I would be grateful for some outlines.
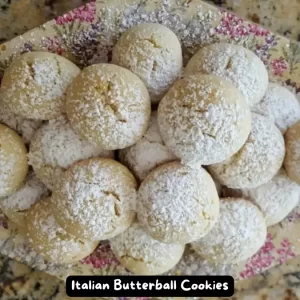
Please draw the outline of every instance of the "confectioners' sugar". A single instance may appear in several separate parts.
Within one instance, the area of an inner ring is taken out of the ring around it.
[[[25,183],[18,191],[11,195],[1,200],[0,205],[1,209],[5,211],[7,209],[12,210],[17,212],[26,210],[30,208],[33,204],[42,198],[48,195],[48,191],[44,184],[36,177],[34,173],[32,173],[27,176],[27,179]]]
[[[263,184],[272,179],[279,170],[284,159],[285,151],[284,141],[282,135],[277,127],[267,117],[252,113],[252,129],[247,141],[241,149],[233,156],[222,163],[209,166],[210,171],[220,182],[222,184],[232,188],[254,188]]]
[[[59,226],[55,219],[50,206],[49,199],[44,199],[34,205],[34,207],[29,211],[27,225],[29,241],[35,250],[52,261],[57,262],[75,262],[88,255],[93,251],[97,244],[95,243],[83,240],[71,235]]]
[[[135,264],[142,265],[145,273],[157,273],[157,270],[164,272],[173,267],[180,259],[184,251],[184,245],[174,244],[165,244],[154,239],[145,232],[140,224],[134,222],[133,225],[120,235],[110,240],[110,244],[115,255],[123,262],[127,260],[132,260],[131,270],[136,268]],[[130,267],[125,264],[125,267]]]
[[[10,179],[11,181],[12,174],[12,170],[17,170],[18,163],[18,159],[15,153],[8,154],[3,150],[0,147],[0,171],[1,169],[0,176],[0,197],[2,194],[2,196],[6,194],[11,188]],[[2,142],[3,142],[1,138],[0,140]]]
[[[66,169],[75,162],[89,158],[101,156],[104,157],[113,157],[113,152],[104,150],[99,147],[94,146],[81,138],[78,134],[74,132],[66,118],[62,117],[55,120],[50,120],[48,124],[43,125],[37,132],[30,146],[29,159],[29,163],[32,165],[38,176],[49,188],[53,189],[53,186],[56,179],[60,177],[63,170]]]
[[[19,133],[20,135],[23,139],[25,144],[29,144],[31,140],[37,129],[41,126],[42,122],[43,121],[27,119],[20,116],[16,115],[9,110],[5,104],[1,101],[0,102],[0,123],[2,123],[7,126]]]
[[[101,148],[93,146],[89,142],[85,141],[73,131],[68,121],[64,117],[56,120],[51,121],[46,125],[39,131],[39,135],[41,135],[41,143],[40,156],[41,162],[37,157],[36,162],[39,168],[44,164],[55,167],[57,166],[65,169],[75,162],[81,160],[93,157],[100,156],[108,157],[114,154],[110,151],[102,150]],[[40,154],[35,152],[32,156],[32,161]]]
[[[249,106],[253,106],[254,104],[259,102],[264,95],[266,91],[268,83],[268,73],[262,61],[253,53],[249,50],[240,46],[224,43],[217,43],[203,48],[197,52],[188,64],[185,70],[185,74],[193,74],[197,72],[216,75],[226,79],[233,83],[241,92]]]
[[[113,50],[112,63],[122,66],[130,70],[142,79],[148,89],[152,102],[158,102],[173,83],[180,76],[182,65],[182,55],[181,46],[176,35],[166,27],[160,24],[148,23],[144,23],[133,27],[122,35]]]
[[[169,162],[176,159],[175,155],[166,147],[161,137],[158,126],[157,121],[157,117],[156,112],[152,114],[147,132],[136,144],[130,147],[120,151],[120,157],[122,162],[130,168],[140,181],[144,180],[148,173],[156,167],[164,163]]]
[[[79,72],[79,68],[69,61],[55,54],[39,52],[30,52],[22,55],[13,61],[11,65],[7,68],[4,74],[1,87],[2,91],[2,99],[12,112],[27,118],[38,119],[52,119],[59,116],[64,111],[65,93],[68,86],[73,79]]]
[[[122,165],[110,159],[94,159],[82,161],[74,165],[65,172],[60,183],[51,198],[53,210],[58,221],[67,231],[73,230],[75,235],[86,237],[95,240],[105,239],[113,236],[116,231],[119,233],[126,229],[131,223],[135,215],[136,195],[136,183],[130,172]]]
[[[273,225],[283,220],[296,206],[299,202],[300,196],[300,186],[288,178],[284,169],[281,169],[277,175],[272,178],[272,180],[265,184],[253,189],[242,189],[241,191],[243,196],[247,197],[259,206],[265,218],[267,226]]]
[[[46,101],[54,98],[59,97],[63,94],[66,87],[66,83],[69,82],[71,78],[65,78],[66,80],[60,78],[61,71],[59,62],[56,60],[43,60],[36,60],[29,66],[33,81],[41,88]],[[44,99],[40,99],[36,98],[33,104],[43,104]]]
[[[257,207],[250,202],[243,199],[236,198],[225,198],[220,200],[220,216],[217,223],[211,231],[207,235],[196,242],[192,243],[192,246],[199,254],[207,259],[217,262],[224,263],[236,263],[245,260],[255,254],[264,243],[267,234],[265,221],[262,214]]]
[[[266,93],[262,100],[252,108],[252,111],[263,115],[270,118],[273,121],[283,134],[285,133],[287,129],[299,120],[300,120],[300,106],[298,100],[294,94],[284,87],[278,84],[274,83],[270,83]]]
[[[80,75],[75,79],[69,89],[67,97],[67,111],[72,127],[83,136],[91,143],[102,147],[105,149],[121,149],[130,146],[140,139],[146,130],[150,116],[150,104],[149,95],[145,86],[137,76],[125,69],[111,64],[100,64],[91,66],[82,71]]]
[[[137,205],[137,209],[138,217],[140,221],[151,236],[166,243],[187,243],[203,236],[212,228],[216,221],[218,216],[219,204],[218,195],[213,181],[207,172],[199,166],[192,169],[177,162],[172,162],[159,167],[150,173],[142,183],[139,189],[139,195]]]
[[[246,140],[249,134],[251,125],[251,118],[249,109],[239,91],[227,81],[221,79],[215,76],[198,74],[198,75],[189,76],[177,82],[168,92],[161,102],[158,108],[158,122],[160,131],[163,139],[166,144],[177,157],[181,158],[182,162],[192,164],[196,162],[206,165],[221,162],[235,153],[240,149]]]

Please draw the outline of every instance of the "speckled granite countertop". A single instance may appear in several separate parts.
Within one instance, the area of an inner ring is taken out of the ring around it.
[[[64,293],[64,283],[60,281],[56,278],[42,272],[36,271],[22,264],[2,256],[0,256],[0,299],[33,300],[58,300],[71,299]],[[300,41],[300,0],[213,0],[208,2],[210,2],[228,9],[232,10],[244,18],[254,21],[273,31],[293,39]],[[0,42],[9,39],[43,23],[55,15],[59,15],[85,2],[81,0],[0,0]],[[239,300],[266,300],[270,299],[275,300],[289,300],[300,299],[300,257],[298,256],[287,263],[269,270],[262,274],[251,279],[240,282],[236,285],[237,291],[232,299]]]

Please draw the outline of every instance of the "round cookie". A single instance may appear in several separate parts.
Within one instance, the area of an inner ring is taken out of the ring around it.
[[[234,155],[225,161],[220,163],[209,166],[209,171],[221,184],[231,188],[255,188],[270,181],[274,177],[281,167],[282,165],[285,153],[285,147],[283,137],[279,130],[271,120],[263,116],[253,113],[252,116],[252,127],[251,132],[244,146]]]
[[[213,262],[223,264],[231,264],[243,261],[249,258],[257,252],[263,245],[265,241],[267,233],[265,221],[263,216],[258,207],[248,201],[241,198],[224,198],[220,200],[220,216],[218,222],[210,232],[206,236],[192,244],[193,249],[200,255],[206,259]]]
[[[63,229],[59,225],[56,221],[53,212],[52,212],[49,198],[38,201],[28,212],[27,215],[26,229],[30,244],[34,251],[42,255],[45,259],[59,264],[66,263],[68,264],[77,262],[92,253],[97,246],[99,242],[88,241],[74,236],[68,233]]]
[[[284,161],[284,165],[287,172],[287,175],[294,181],[298,184],[300,185],[300,130],[300,121],[296,123],[288,129],[285,135],[286,151],[286,155]]]
[[[198,163],[203,165],[207,165],[223,161],[238,151],[243,145],[247,139],[251,128],[251,113],[241,93],[228,81],[212,75],[208,75],[196,74],[197,75],[188,76],[176,82],[161,101],[158,108],[158,124],[162,138],[165,143],[170,149],[183,163],[190,164]]]
[[[27,150],[23,141],[21,137],[7,126],[0,124],[0,198],[8,196],[16,191],[23,183],[26,177],[28,169]]]
[[[219,212],[219,197],[214,183],[210,175],[200,166],[192,168],[182,165],[178,162],[171,162],[158,167],[149,174],[141,184],[138,194],[137,209],[138,218],[145,229],[153,238],[165,243],[185,244],[197,240],[207,234],[215,224],[217,220]]]
[[[147,129],[148,124],[151,112],[151,105],[148,92],[142,81],[134,74],[124,68],[110,64],[97,64],[85,68],[73,82],[68,90],[66,106],[68,116],[72,126],[80,135],[92,144],[107,150],[114,150],[128,147],[136,143],[143,135]]]
[[[300,119],[300,106],[298,101],[295,95],[290,91],[286,88],[276,83],[269,83],[269,85],[266,93],[262,100],[253,107],[252,106],[252,111],[260,114],[270,118],[280,130],[284,134],[286,130]]]
[[[108,151],[92,145],[88,142],[84,141],[71,127],[67,119],[62,117],[58,119],[49,121],[49,123],[42,126],[35,135],[30,145],[29,158],[29,163],[33,168],[39,178],[50,190],[54,190],[55,181],[60,180],[63,171],[76,162],[93,157],[99,157],[97,156],[113,158],[114,154],[112,151]]]
[[[65,97],[66,89],[73,79],[81,71],[78,67],[65,58],[56,54],[45,52],[32,52],[26,53],[15,59],[5,71],[1,85],[2,100],[12,112],[25,118],[47,120],[58,117],[65,109]]]
[[[25,144],[29,144],[33,136],[37,129],[41,126],[42,122],[41,120],[37,120],[27,119],[20,116],[16,115],[9,110],[1,100],[0,105],[0,123],[1,123],[9,127],[18,133],[22,138]]]
[[[185,69],[185,75],[194,74],[198,72],[205,74],[212,74],[228,80],[234,84],[241,92],[250,107],[259,102],[266,92],[268,85],[268,74],[266,68],[261,60],[251,51],[243,47],[236,45],[225,43],[216,43],[207,46],[199,50],[191,59],[188,63]]]
[[[153,112],[151,116],[149,126],[147,131],[143,137],[134,145],[128,148],[119,151],[119,155],[121,162],[125,164],[133,173],[139,181],[143,181],[148,174],[156,167],[160,165],[177,159],[173,153],[166,147],[162,139],[158,128],[157,117],[156,112]]]
[[[91,240],[102,240],[111,238],[119,234],[128,228],[133,221],[136,214],[136,194],[137,183],[133,176],[126,167],[116,161],[106,158],[93,158],[76,163],[64,172],[53,193],[51,200],[53,212],[58,223],[68,232],[73,235]]]
[[[25,223],[26,214],[28,210],[33,205],[38,201],[44,197],[48,196],[49,192],[45,185],[38,179],[34,173],[29,173],[25,183],[18,191],[11,195],[0,200],[0,207],[3,213],[7,216],[9,220],[21,227],[24,227]]]
[[[233,196],[237,195],[246,199],[250,200],[259,206],[265,218],[266,224],[267,226],[271,226],[280,222],[296,207],[299,202],[300,196],[300,189],[299,185],[289,179],[287,175],[285,170],[282,168],[277,175],[273,177],[270,181],[256,188],[252,189],[232,190],[234,191],[229,190],[229,193]]]
[[[139,223],[135,222],[126,231],[110,240],[111,249],[117,258],[124,267],[136,275],[157,275],[166,272],[175,266],[182,256],[185,248],[185,245],[173,244],[168,244],[162,243],[154,239],[145,232]]]
[[[147,23],[134,26],[124,33],[116,44],[113,50],[112,61],[115,64],[130,70],[135,74],[140,77],[145,84],[149,92],[152,103],[158,103],[163,96],[174,82],[180,75],[182,68],[182,52],[180,43],[176,35],[170,29],[160,24]]]

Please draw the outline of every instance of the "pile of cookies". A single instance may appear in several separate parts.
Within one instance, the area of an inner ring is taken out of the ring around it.
[[[58,263],[74,263],[89,255],[102,240],[109,240],[112,250],[122,265],[135,274],[161,274],[173,268],[183,255],[187,243],[202,257],[217,264],[237,263],[247,259],[257,252],[264,243],[268,227],[279,222],[289,214],[298,203],[300,194],[300,106],[294,94],[278,83],[269,83],[267,70],[261,60],[252,52],[240,46],[224,43],[216,43],[200,49],[183,69],[181,45],[177,37],[170,29],[158,24],[142,24],[132,28],[123,34],[113,49],[112,62],[92,65],[81,70],[69,60],[51,53],[34,52],[23,54],[14,60],[5,72],[1,85],[0,124],[0,207],[10,220],[24,230],[33,249],[48,260]]]

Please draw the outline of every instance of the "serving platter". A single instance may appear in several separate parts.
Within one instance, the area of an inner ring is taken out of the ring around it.
[[[30,51],[49,51],[66,57],[82,67],[99,62],[109,62],[111,58],[111,52],[114,45],[122,33],[132,26],[141,23],[161,23],[174,30],[181,42],[186,63],[199,47],[221,41],[242,45],[257,54],[265,64],[268,70],[271,81],[278,81],[285,85],[300,97],[300,44],[286,39],[239,17],[232,13],[205,3],[199,0],[165,0],[161,1],[149,0],[105,0],[103,1],[93,1],[81,7],[77,8],[6,43],[0,45],[0,72],[2,73],[14,58],[22,53]],[[300,205],[281,223],[268,228],[267,240],[259,252],[247,261],[236,265],[214,265],[202,259],[188,247],[184,256],[178,265],[168,273],[177,275],[184,274],[194,275],[211,274],[232,274],[237,280],[251,277],[300,254]],[[49,273],[63,279],[72,274],[91,274],[104,275],[129,274],[128,270],[122,267],[111,252],[108,242],[102,242],[96,250],[90,256],[74,265],[53,264],[46,261],[29,248],[24,232],[16,227],[2,214],[0,218],[0,253],[27,264],[32,267]]]

